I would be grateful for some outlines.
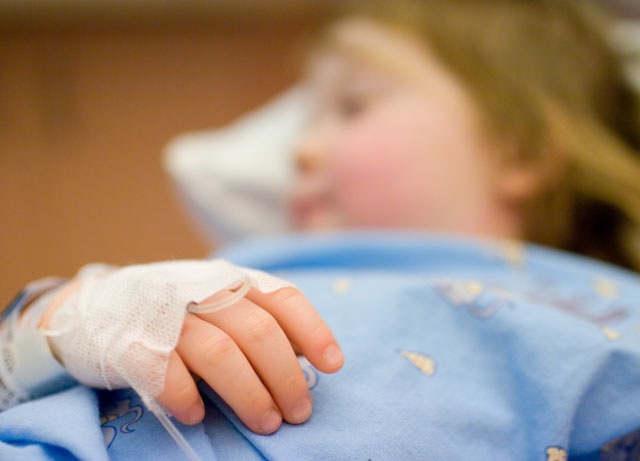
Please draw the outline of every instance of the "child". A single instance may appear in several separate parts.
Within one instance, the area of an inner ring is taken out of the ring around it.
[[[235,272],[230,282],[253,276],[262,292],[254,288],[228,310],[185,316],[175,350],[168,353],[168,367],[158,399],[183,422],[194,423],[203,417],[201,407],[192,418],[188,410],[201,404],[187,370],[198,373],[217,394],[202,386],[209,397],[205,425],[185,433],[201,455],[280,458],[422,458],[564,459],[568,453],[595,457],[603,445],[640,427],[638,336],[633,330],[640,313],[632,299],[640,293],[637,276],[599,264],[542,249],[484,239],[528,240],[596,257],[633,269],[640,268],[637,247],[640,171],[634,99],[599,31],[601,17],[574,2],[513,0],[395,1],[333,24],[310,62],[309,82],[317,95],[318,109],[299,146],[299,182],[292,193],[292,212],[298,230],[377,228],[379,233],[327,233],[247,243],[221,252],[230,261],[280,273],[301,287],[328,320],[353,364],[327,383],[304,365],[316,405],[313,419],[299,428],[282,427],[277,437],[265,438],[245,430],[220,397],[254,430],[269,434],[285,419],[295,424],[309,418],[310,405],[287,339],[297,345],[316,368],[330,373],[340,368],[343,360],[331,332],[296,288],[265,284],[261,274],[225,266],[215,270]],[[131,393],[100,396],[111,457],[170,453],[149,418],[144,421]],[[47,329],[63,324],[60,313],[91,308],[90,300],[144,278],[147,269],[140,267],[78,277],[45,302],[41,325]],[[178,279],[171,287],[191,286],[195,275],[212,267],[169,264],[153,267],[153,278]],[[104,455],[69,438],[54,442],[26,428],[35,441],[62,447],[77,457]],[[77,389],[41,403],[42,410],[68,400],[87,402],[86,390]],[[127,441],[130,422],[118,428],[106,423],[134,412],[139,439]],[[72,343],[51,340],[65,366],[76,360]],[[634,444],[632,437],[603,447],[605,455]],[[23,411],[24,405],[4,413],[5,424],[16,424]],[[416,234],[424,230],[459,235],[455,238],[434,238]],[[238,284],[200,304],[243,291]],[[198,364],[200,350],[215,351]],[[271,426],[261,426],[262,417],[270,417],[275,413]],[[142,439],[146,451],[131,455]]]
[[[300,201],[303,228],[368,226],[424,229],[524,239],[600,258],[630,268],[639,269],[638,233],[640,188],[638,180],[638,99],[621,74],[620,67],[603,37],[598,34],[601,17],[570,2],[543,1],[539,2],[456,2],[455,8],[443,1],[415,2],[406,8],[376,6],[369,15],[380,18],[393,30],[394,42],[367,21],[337,23],[327,35],[325,52],[311,62],[321,108],[300,148],[301,189],[317,189],[332,200],[332,217],[307,214],[305,198]],[[331,168],[318,173],[318,150],[331,154]],[[328,180],[321,186],[310,185],[320,173]]]

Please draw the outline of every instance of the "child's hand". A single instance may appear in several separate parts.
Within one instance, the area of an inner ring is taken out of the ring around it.
[[[202,401],[190,372],[201,376],[230,406],[251,430],[261,433],[272,433],[279,427],[283,418],[290,423],[304,422],[311,414],[310,393],[294,351],[303,353],[316,368],[329,374],[342,368],[343,357],[332,333],[303,294],[292,286],[266,294],[252,287],[245,297],[233,305],[216,312],[204,314],[186,314],[178,346],[171,352],[163,390],[158,398],[175,417],[187,424],[194,424],[202,420],[204,413]],[[82,284],[76,279],[65,286],[53,300],[41,319],[40,326],[48,330],[51,318],[60,307]],[[227,296],[229,292],[221,291],[201,303]],[[52,343],[53,353],[60,359],[60,355]]]
[[[204,417],[204,406],[189,370],[201,377],[229,404],[239,417],[251,430],[261,433],[273,433],[280,425],[283,419],[294,424],[304,422],[311,414],[311,396],[291,343],[295,344],[316,368],[325,373],[337,372],[343,365],[343,357],[332,333],[303,294],[295,288],[287,287],[268,294],[261,293],[253,287],[245,298],[228,308],[208,314],[187,314],[178,346],[171,356],[164,389],[159,399],[175,417],[190,425],[198,422]],[[225,293],[218,293],[208,300],[219,298]]]

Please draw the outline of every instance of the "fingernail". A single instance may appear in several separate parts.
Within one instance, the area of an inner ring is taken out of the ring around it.
[[[204,416],[204,411],[205,411],[203,402],[201,400],[188,411],[187,418],[189,424],[195,424],[202,420]]]
[[[307,397],[301,400],[292,408],[291,413],[291,417],[290,422],[294,424],[302,423],[307,420],[310,415],[312,408],[311,400]]]
[[[279,412],[272,408],[263,416],[261,423],[261,428],[264,433],[272,433],[276,431],[281,424],[282,418]]]
[[[339,348],[335,344],[331,344],[324,350],[323,357],[325,361],[326,361],[328,365],[332,367],[336,367],[340,365],[343,361],[343,355]]]

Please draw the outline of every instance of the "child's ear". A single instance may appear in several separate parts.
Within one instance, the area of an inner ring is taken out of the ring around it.
[[[539,171],[530,165],[526,164],[504,166],[497,174],[495,180],[495,192],[501,201],[509,203],[520,203],[529,199],[536,195],[542,186],[543,180]]]
[[[521,203],[556,187],[563,180],[563,176],[567,170],[567,156],[563,154],[562,149],[550,145],[540,149],[534,159],[522,159],[515,151],[511,151],[501,159],[495,169],[496,175],[494,183],[498,198],[510,203]]]

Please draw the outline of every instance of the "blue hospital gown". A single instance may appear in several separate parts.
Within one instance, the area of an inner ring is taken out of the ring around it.
[[[216,254],[237,264],[269,271],[289,280],[302,289],[335,333],[346,359],[342,372],[324,376],[302,361],[315,406],[310,420],[299,426],[283,425],[274,436],[252,434],[208,387],[200,382],[208,413],[202,425],[178,427],[204,460],[304,460],[308,459],[383,460],[416,459],[494,460],[637,459],[640,448],[640,373],[640,279],[636,274],[574,255],[514,242],[485,241],[410,233],[355,232],[311,235],[292,235],[251,240],[227,248]],[[176,445],[132,390],[97,391],[77,386],[66,391],[18,406],[0,414],[0,460],[75,459],[185,459]]]

